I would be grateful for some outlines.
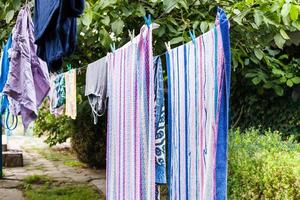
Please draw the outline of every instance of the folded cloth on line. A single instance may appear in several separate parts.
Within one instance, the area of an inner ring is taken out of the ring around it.
[[[77,111],[77,105],[76,86],[76,69],[73,69],[65,73],[65,79],[66,97],[66,109],[65,114],[73,119],[76,119]]]
[[[85,96],[87,96],[93,113],[94,119],[94,123],[96,124],[98,120],[98,117],[103,115],[105,113],[107,101],[107,68],[106,57],[103,58],[88,65],[86,76]]]

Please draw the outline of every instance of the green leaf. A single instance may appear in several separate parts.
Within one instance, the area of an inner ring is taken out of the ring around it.
[[[254,13],[254,17],[255,23],[258,27],[262,24],[263,18],[261,11],[255,10]]]
[[[285,78],[284,76],[279,79],[279,80],[281,83],[285,83],[287,81],[286,76]]]
[[[176,2],[178,2],[178,4],[179,4],[186,10],[190,9],[188,8],[188,4],[186,0],[180,0]],[[175,0],[173,0],[173,1],[174,1]]]
[[[13,0],[13,5],[14,9],[19,9],[21,5],[21,0]]]
[[[285,73],[281,70],[276,68],[273,68],[272,71],[273,74],[278,75],[284,76]]]
[[[101,45],[105,47],[106,48],[108,48],[110,45],[112,41],[111,40],[109,33],[103,28],[99,31],[100,37],[100,41]]]
[[[293,82],[290,78],[289,80],[287,80],[286,84],[288,85],[286,86],[292,87],[293,86]]]
[[[260,60],[262,59],[264,54],[262,50],[258,49],[254,49],[255,56]]]
[[[170,43],[171,45],[180,43],[181,42],[184,40],[182,36],[174,38],[170,41]]]
[[[112,23],[111,26],[113,32],[117,35],[121,34],[123,30],[124,24],[124,22],[120,19],[118,19]]]
[[[203,21],[202,21],[200,25],[200,29],[202,33],[205,33],[207,31],[209,24],[207,22]]]
[[[297,6],[296,5],[292,5],[291,8],[290,13],[290,17],[292,21],[297,21],[299,13],[299,10]]]
[[[298,84],[300,84],[300,77],[295,77],[291,79],[293,83]]]
[[[277,33],[274,37],[275,44],[279,47],[278,48],[282,49],[286,41],[281,35],[280,33]]]
[[[87,26],[91,26],[90,25],[93,19],[93,12],[90,10],[88,10],[82,17],[82,21],[83,25]]]
[[[289,3],[285,3],[282,8],[281,13],[282,17],[286,17],[289,13],[291,9],[291,4]]]
[[[283,96],[284,92],[283,88],[281,86],[275,85],[273,88],[275,92],[278,96]]]
[[[101,22],[105,25],[108,26],[110,22],[110,17],[106,15],[105,18],[104,16],[102,20],[101,18]]]
[[[272,87],[272,83],[270,82],[266,82],[268,83],[265,83],[263,87],[267,89],[273,88]]]
[[[193,24],[193,30],[196,30],[199,25],[200,22],[199,21],[195,21]]]
[[[246,73],[245,77],[248,78],[252,78],[258,76],[256,75],[258,74],[254,73],[249,72],[251,73]]]
[[[6,14],[5,19],[7,24],[10,23],[14,16],[14,12],[16,11],[13,10],[11,10]]]
[[[166,13],[167,13],[171,12],[175,7],[176,9],[177,4],[177,0],[163,0],[163,6]]]
[[[286,40],[289,40],[290,38],[287,34],[283,29],[280,29],[280,33],[282,37]]]
[[[139,5],[136,10],[138,14],[136,15],[139,17],[145,16],[146,14],[145,8],[140,4]]]
[[[293,73],[288,73],[287,72],[286,77],[290,79],[291,78],[294,76]]]
[[[252,79],[252,81],[254,85],[258,85],[261,81],[262,80],[258,77],[256,77]]]
[[[272,11],[272,13],[276,11],[280,8],[280,6],[278,2],[275,2],[272,6],[270,10],[271,13]]]

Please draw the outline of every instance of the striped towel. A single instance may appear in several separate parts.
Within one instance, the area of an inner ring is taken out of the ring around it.
[[[168,121],[169,125],[168,141],[169,153],[168,157],[170,174],[169,179],[169,195],[171,200],[176,199],[206,200],[219,199],[226,199],[227,165],[227,140],[228,118],[228,105],[230,82],[230,54],[228,22],[224,10],[218,9],[218,13],[215,27],[195,40],[172,50],[167,53],[168,77],[168,84],[169,88],[168,97]]]
[[[107,56],[108,76],[108,87],[107,91],[109,96],[108,115],[107,152],[107,181],[106,194],[108,200],[141,200],[139,199],[151,200],[155,199],[155,129],[154,96],[154,77],[152,47],[152,27],[143,26],[138,36],[131,42]]]

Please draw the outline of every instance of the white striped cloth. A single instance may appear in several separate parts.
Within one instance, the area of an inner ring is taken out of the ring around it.
[[[109,98],[108,111],[107,155],[107,200],[150,200],[155,199],[155,134],[154,91],[154,77],[152,47],[152,27],[143,26],[139,35],[131,42],[107,56],[108,68],[108,94]]]

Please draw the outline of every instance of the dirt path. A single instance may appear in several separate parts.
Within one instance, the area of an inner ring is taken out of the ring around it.
[[[98,189],[101,193],[105,194],[105,170],[95,170],[86,168],[78,167],[70,167],[65,165],[63,161],[52,161],[48,160],[40,154],[37,150],[45,151],[49,150],[47,146],[40,139],[29,137],[15,136],[17,137],[10,137],[8,143],[8,149],[19,149],[23,150],[24,163],[24,167],[18,168],[8,168],[4,169],[5,179],[0,181],[0,200],[24,200],[21,190],[18,189],[18,186],[25,177],[33,175],[46,175],[50,177],[54,180],[65,183],[75,183],[88,184]],[[65,148],[64,144],[56,148]]]

